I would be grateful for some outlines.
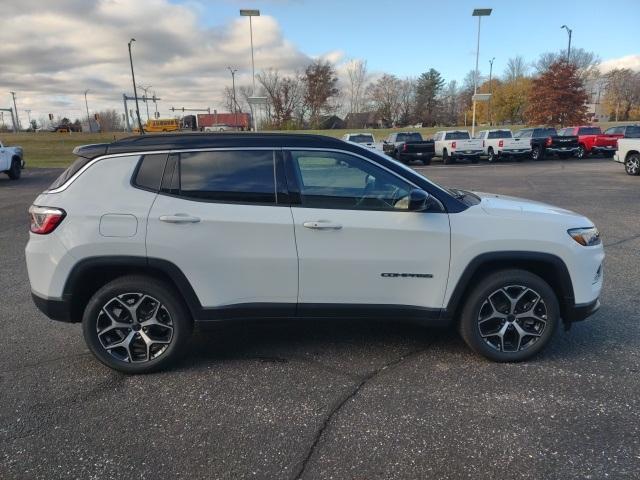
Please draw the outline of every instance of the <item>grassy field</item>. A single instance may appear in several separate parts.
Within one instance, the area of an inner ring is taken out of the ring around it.
[[[0,133],[0,139],[6,146],[18,145],[23,146],[27,168],[58,167],[64,167],[70,164],[74,159],[72,152],[73,148],[79,145],[110,142],[131,135],[127,133],[105,133],[101,134],[77,133],[61,133],[40,132],[36,133],[22,133],[18,134],[6,133]],[[470,130],[470,127],[458,126],[460,127],[448,127],[389,129],[309,130],[288,133],[320,134],[335,137],[340,137],[348,132],[367,131],[372,132],[377,140],[381,141],[394,131],[406,130],[419,131],[426,139],[438,130],[457,128]],[[616,124],[614,122],[604,122],[599,125],[604,129]],[[512,125],[504,128],[518,129],[523,126]],[[480,125],[479,129],[486,128]]]

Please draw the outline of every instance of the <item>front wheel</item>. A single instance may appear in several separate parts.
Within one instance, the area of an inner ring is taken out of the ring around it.
[[[110,368],[126,373],[147,373],[167,368],[183,353],[192,329],[192,323],[187,309],[176,293],[165,283],[152,277],[138,276],[126,276],[112,281],[96,292],[90,300],[85,310],[82,321],[84,337],[88,346],[97,359]]]
[[[635,153],[628,156],[625,161],[625,170],[628,175],[636,176],[640,174],[640,154]]]
[[[557,298],[550,286],[541,278],[527,271],[514,269],[495,272],[481,280],[469,295],[462,311],[459,326],[460,334],[470,348],[489,359],[499,362],[516,362],[531,358],[548,344],[560,322],[560,312]]]
[[[7,173],[8,173],[9,179],[14,180],[16,180],[20,178],[21,174],[21,162],[18,158],[14,158],[12,161],[11,166]]]

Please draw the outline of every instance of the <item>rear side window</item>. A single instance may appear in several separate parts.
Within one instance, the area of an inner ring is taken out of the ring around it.
[[[79,157],[49,186],[48,190],[52,190],[60,187],[70,178],[87,164],[92,159],[82,157]]]
[[[214,151],[205,152],[184,153],[180,155],[179,168],[179,193],[182,197],[215,201],[224,201],[244,203],[276,203],[276,193],[274,151]]]
[[[498,131],[493,131],[489,132],[488,138],[491,139],[497,139],[512,138],[512,134],[510,130],[500,130]]]
[[[133,182],[135,186],[145,189],[155,191],[159,190],[167,158],[167,154],[154,154],[150,155],[145,155],[139,163]]]

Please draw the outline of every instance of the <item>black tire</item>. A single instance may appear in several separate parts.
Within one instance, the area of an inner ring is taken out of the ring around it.
[[[494,272],[480,280],[467,297],[459,322],[459,331],[463,339],[471,349],[489,359],[498,362],[516,362],[529,359],[545,347],[550,341],[560,322],[560,311],[557,297],[549,285],[541,278],[525,270],[511,269]],[[522,298],[515,302],[515,310],[508,299],[516,299],[520,293]],[[517,316],[513,314],[519,309],[523,310]],[[517,342],[516,348],[511,347]]]
[[[19,158],[14,158],[12,161],[10,169],[7,172],[10,180],[16,180],[20,178],[21,174],[21,162]]]
[[[480,159],[479,156],[472,156],[470,159],[471,163],[474,164],[478,164]]]
[[[490,147],[488,149],[487,156],[487,160],[491,163],[497,160],[497,158],[492,147]]]
[[[88,346],[97,359],[110,368],[129,374],[149,373],[167,368],[184,353],[192,330],[192,321],[188,310],[179,295],[166,283],[153,277],[141,276],[125,276],[111,281],[96,292],[89,301],[85,309],[82,322],[84,338]],[[122,306],[129,301],[137,298],[138,303],[135,307],[135,318]],[[150,310],[154,310],[153,316],[140,322],[140,317],[150,314]],[[132,327],[115,327],[113,319],[121,321],[115,325],[132,325]],[[153,342],[149,345],[145,339]],[[116,346],[127,342],[125,346]],[[108,308],[111,315],[106,314]],[[137,358],[144,355],[144,359]]]
[[[426,157],[422,159],[422,161],[423,165],[427,166],[431,164],[432,157]]]
[[[589,155],[588,154],[584,145],[582,144],[580,144],[577,151],[576,156],[577,158],[582,159],[587,157]]]
[[[625,170],[628,175],[636,176],[640,175],[640,154],[634,153],[627,156],[625,160]]]
[[[442,154],[443,164],[447,165],[452,164],[455,162],[455,159],[449,155],[446,149],[444,149]]]
[[[534,146],[531,151],[531,159],[535,161],[543,160],[544,158],[544,152],[541,146]]]
[[[406,159],[399,151],[396,155],[396,159],[400,162],[404,164],[409,164],[410,162],[410,160]]]

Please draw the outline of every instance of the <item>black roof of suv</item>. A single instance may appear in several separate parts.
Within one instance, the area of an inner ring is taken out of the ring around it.
[[[238,147],[267,147],[331,148],[350,149],[347,143],[337,138],[319,135],[307,134],[272,133],[180,133],[178,134],[144,135],[127,137],[111,143],[85,145],[74,148],[74,154],[81,157],[92,159],[106,154],[133,153],[143,151]]]

